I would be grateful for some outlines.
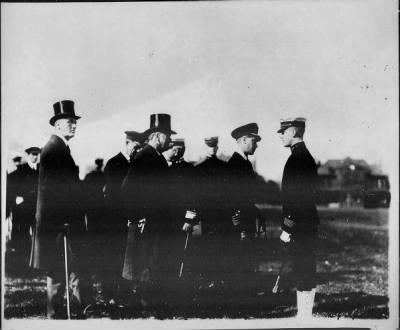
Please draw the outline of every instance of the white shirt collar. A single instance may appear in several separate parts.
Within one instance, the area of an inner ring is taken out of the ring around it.
[[[122,150],[121,148],[121,154],[126,158],[129,163],[130,161],[130,157],[123,148]]]
[[[68,140],[66,140],[64,136],[63,136],[57,132],[54,133],[54,134],[62,139],[66,145],[67,147],[68,145]]]
[[[244,153],[243,151],[238,148],[236,148],[236,152],[240,155],[246,160],[248,160],[248,158]]]
[[[39,163],[32,163],[32,162],[28,160],[27,163],[31,169],[36,170],[37,170],[37,164]]]

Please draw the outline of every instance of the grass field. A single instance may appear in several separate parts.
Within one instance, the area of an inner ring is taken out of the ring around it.
[[[384,209],[369,210],[359,209],[335,209],[321,208],[319,212],[321,217],[320,236],[317,254],[318,284],[314,310],[314,315],[326,317],[340,317],[384,319],[388,317],[388,211]],[[280,293],[274,295],[270,293],[283,257],[279,249],[279,234],[280,208],[263,206],[261,209],[266,218],[266,237],[258,240],[258,250],[262,254],[258,266],[258,281],[242,288],[234,288],[231,294],[220,301],[214,299],[205,283],[184,297],[174,306],[167,306],[153,310],[142,311],[127,305],[111,315],[108,310],[99,310],[93,313],[92,317],[132,318],[153,316],[157,318],[223,318],[274,318],[295,316],[296,312],[296,299],[295,292],[290,286],[290,264],[281,279]],[[12,271],[7,271],[5,282],[5,318],[44,318],[46,301],[45,292],[45,275],[26,273],[17,275]],[[243,300],[238,292],[245,287],[249,289],[248,299]],[[12,259],[6,256],[6,270],[12,269]],[[101,292],[97,291],[97,301],[101,301]],[[94,289],[97,290],[98,285],[94,284]]]

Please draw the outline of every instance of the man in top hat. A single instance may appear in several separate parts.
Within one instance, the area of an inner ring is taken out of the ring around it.
[[[12,227],[11,242],[16,251],[21,258],[20,262],[14,264],[22,269],[24,272],[28,266],[31,246],[31,233],[35,220],[36,203],[37,199],[38,172],[40,148],[36,147],[30,147],[25,150],[27,157],[27,162],[18,166],[17,170],[12,173],[11,186],[9,191],[11,195],[12,202],[11,206],[13,215],[12,220],[13,225]]]
[[[296,282],[297,292],[297,300],[298,316],[302,318],[311,317],[315,293],[315,276],[316,272],[315,245],[317,238],[319,219],[316,207],[316,198],[318,191],[318,185],[317,166],[312,156],[308,150],[303,140],[306,119],[298,117],[296,118],[290,118],[281,120],[279,134],[284,147],[290,148],[291,153],[285,165],[282,180],[282,196],[283,202],[281,227],[282,231],[280,238],[284,245],[289,245],[288,251],[292,260],[292,268]]]
[[[72,158],[69,147],[69,142],[75,135],[77,121],[80,117],[75,114],[73,101],[67,100],[54,103],[54,116],[50,119],[50,123],[54,128],[54,133],[41,151],[41,164],[39,172],[39,181],[34,239],[32,247],[31,262],[31,267],[47,272],[47,318],[66,318],[66,310],[63,306],[65,289],[65,266],[63,237],[66,230],[68,233],[68,242],[67,253],[69,276],[69,283],[72,288],[71,307],[76,308],[76,313],[81,314],[86,302],[88,288],[82,277],[79,259],[83,251],[83,244],[85,240],[85,226],[83,213],[81,189],[79,178],[79,169]]]
[[[123,275],[125,279],[135,281],[138,285],[138,294],[142,306],[146,305],[153,292],[160,299],[165,298],[164,290],[168,280],[175,257],[171,253],[169,242],[169,234],[173,228],[168,216],[169,210],[168,199],[169,189],[168,163],[161,153],[169,148],[170,136],[175,133],[171,128],[171,117],[167,114],[152,114],[150,118],[150,128],[143,133],[144,137],[148,142],[140,152],[134,158],[123,184],[123,193],[127,208],[128,218],[135,226],[135,235],[133,243],[128,240],[124,264]]]
[[[196,165],[196,170],[198,179],[199,203],[199,210],[201,221],[201,231],[202,235],[201,239],[200,250],[197,258],[198,270],[203,277],[210,281],[209,287],[217,288],[219,284],[223,283],[224,278],[223,276],[227,271],[226,266],[225,256],[228,252],[226,241],[226,234],[232,225],[230,217],[227,216],[224,206],[226,195],[225,187],[226,185],[227,163],[217,157],[219,136],[213,136],[204,138],[207,155],[206,159]]]
[[[102,238],[99,240],[101,247],[102,254],[100,274],[99,280],[103,283],[103,291],[106,301],[112,304],[117,303],[123,298],[123,292],[125,289],[125,284],[122,278],[122,270],[128,230],[127,224],[128,218],[124,206],[122,191],[122,184],[127,174],[134,157],[143,146],[143,134],[136,131],[125,131],[125,136],[122,147],[120,152],[108,160],[104,169],[105,181],[104,192],[106,211],[104,217],[104,222],[99,234]]]
[[[250,123],[234,129],[230,135],[236,140],[237,146],[236,150],[228,162],[228,197],[229,205],[227,205],[230,212],[232,223],[232,232],[231,236],[232,242],[232,251],[235,257],[232,259],[237,262],[235,274],[238,275],[239,281],[242,281],[244,288],[246,283],[251,284],[253,279],[243,282],[243,278],[247,278],[254,272],[255,262],[255,257],[252,253],[250,248],[255,234],[255,224],[257,213],[255,205],[256,183],[257,185],[256,177],[251,163],[247,157],[254,154],[261,138],[258,134],[258,125],[255,123]]]

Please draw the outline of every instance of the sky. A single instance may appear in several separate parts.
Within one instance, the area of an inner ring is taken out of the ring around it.
[[[305,141],[315,159],[319,161],[349,157],[380,165],[393,179],[398,173],[398,29],[397,2],[390,0],[334,0],[272,1],[247,1],[168,3],[105,3],[1,4],[1,105],[2,153],[7,162],[14,155],[33,145],[44,146],[53,130],[48,121],[53,114],[52,104],[63,99],[75,100],[75,112],[83,118],[78,121],[77,135],[71,142],[72,153],[83,174],[97,157],[110,158],[121,149],[125,129],[143,131],[149,127],[150,113],[169,113],[172,117],[172,127],[181,137],[186,139],[188,160],[199,160],[204,154],[204,136],[216,135],[220,136],[220,153],[229,156],[235,149],[235,142],[229,134],[234,128],[252,122],[258,122],[262,139],[253,158],[256,170],[267,179],[280,181],[284,164],[290,151],[283,148],[276,132],[281,118],[299,116],[307,118]]]

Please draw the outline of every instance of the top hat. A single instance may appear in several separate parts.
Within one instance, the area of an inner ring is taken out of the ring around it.
[[[294,117],[296,118],[291,118],[281,119],[280,122],[280,129],[276,132],[279,133],[283,133],[287,128],[292,127],[305,127],[306,118],[300,117]]]
[[[176,132],[171,129],[171,116],[168,114],[151,114],[150,119],[150,128],[143,133],[143,134],[147,136],[152,133],[155,132],[159,132],[163,133],[167,135],[177,134]]]
[[[255,123],[250,123],[239,127],[235,129],[231,132],[231,136],[235,139],[237,139],[243,136],[251,136],[255,137],[257,142],[261,140],[261,138],[258,134],[258,125]]]
[[[142,133],[135,131],[125,131],[124,133],[126,134],[126,138],[132,141],[137,141],[135,142],[143,143],[144,138]]]
[[[218,136],[214,136],[212,137],[208,137],[204,139],[205,144],[209,147],[213,148],[218,146],[219,137]]]
[[[35,153],[39,154],[41,151],[42,150],[38,147],[30,147],[26,149],[25,148],[25,152],[28,154],[35,154]]]
[[[71,118],[78,119],[82,118],[76,115],[75,116],[74,106],[74,102],[70,100],[65,100],[57,102],[53,105],[54,111],[54,115],[49,121],[52,126],[54,126],[55,122],[59,119],[64,118]]]

